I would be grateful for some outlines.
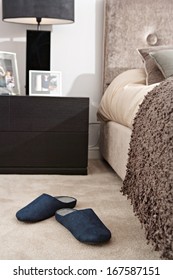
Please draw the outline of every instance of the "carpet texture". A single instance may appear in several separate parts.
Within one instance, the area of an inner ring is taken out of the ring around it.
[[[25,260],[29,259],[34,260],[71,260],[75,259],[88,260],[118,260],[133,259],[131,260],[152,259],[157,260],[160,256],[158,252],[154,251],[151,245],[147,245],[147,241],[143,230],[137,217],[134,216],[132,207],[127,199],[120,191],[122,186],[122,182],[107,164],[99,160],[89,160],[89,174],[85,176],[45,175],[0,175],[0,203],[1,207],[0,216],[0,239],[1,243],[0,250],[0,260]],[[112,234],[111,240],[107,243],[100,245],[88,245],[81,243],[73,237],[71,233],[55,220],[55,217],[33,224],[20,222],[16,219],[15,215],[17,211],[42,193],[47,193],[54,196],[66,195],[76,197],[78,201],[75,208],[78,209],[92,208],[103,222],[110,230]]]
[[[173,259],[173,171],[173,159],[173,86],[173,77],[172,77],[160,83],[161,84],[147,94],[138,112],[134,121],[134,125],[131,138],[129,155],[127,167],[127,171],[122,190],[124,194],[126,194],[131,201],[134,210],[145,230],[147,239],[152,242],[154,246],[162,252],[163,258],[169,259]]]

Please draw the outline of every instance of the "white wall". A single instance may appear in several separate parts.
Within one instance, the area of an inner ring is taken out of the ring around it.
[[[97,121],[96,113],[102,94],[102,58],[103,40],[102,36],[103,32],[103,10],[104,0],[75,0],[75,23],[67,25],[57,25],[52,27],[51,42],[51,70],[58,70],[62,71],[62,90],[64,96],[89,97],[90,99],[90,115],[89,120],[90,124],[89,129],[89,146],[93,148],[97,144],[99,132],[99,124],[95,124]],[[8,51],[15,52],[17,56],[21,90],[23,94],[25,91],[25,68],[26,42],[25,37],[27,28],[31,29],[33,27],[22,25],[5,23],[0,20],[0,51]],[[0,16],[2,19],[2,7],[0,10]]]

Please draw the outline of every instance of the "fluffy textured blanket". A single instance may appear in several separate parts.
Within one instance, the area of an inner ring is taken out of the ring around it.
[[[145,229],[147,239],[154,245],[155,249],[161,251],[161,257],[165,259],[173,259],[173,76],[160,84],[147,94],[139,108],[139,110],[134,121],[130,145],[126,176],[123,183],[122,191],[131,201],[134,211],[138,217],[142,225]]]

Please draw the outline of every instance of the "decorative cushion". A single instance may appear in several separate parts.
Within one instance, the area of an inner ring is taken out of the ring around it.
[[[162,73],[165,78],[168,78],[173,75],[173,49],[169,49],[165,50],[161,50],[157,52],[153,52],[149,53],[152,58],[154,58],[154,60],[156,64]]]
[[[171,46],[157,46],[148,48],[141,49],[137,49],[137,50],[141,57],[143,62],[144,62],[144,66],[146,73],[146,84],[149,85],[156,83],[158,83],[164,80],[165,78],[163,74],[158,67],[155,62],[153,57],[151,56],[150,55],[151,52],[156,52],[165,49],[173,49],[173,47]]]

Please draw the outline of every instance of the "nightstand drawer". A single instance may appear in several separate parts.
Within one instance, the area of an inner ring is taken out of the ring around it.
[[[10,166],[19,167],[59,167],[66,168],[85,167],[87,164],[87,150],[82,148],[87,145],[87,134],[69,133],[62,133],[54,132],[50,133],[44,132],[0,132],[0,167],[6,167]]]
[[[8,131],[10,128],[10,116],[9,112],[10,108],[9,103],[9,98],[5,96],[0,96],[0,131]]]
[[[43,97],[17,96],[2,97],[0,99],[0,106],[3,123],[0,128],[0,173],[28,173],[71,174],[87,174],[88,158],[88,129],[89,107],[89,98]]]
[[[19,98],[15,97],[10,100],[10,131],[63,131],[65,132],[74,131],[78,132],[87,131],[88,123],[88,119],[85,117],[88,112],[88,104],[89,100],[86,98],[80,98],[79,97],[77,101],[76,98],[56,97],[36,97],[24,96]]]

